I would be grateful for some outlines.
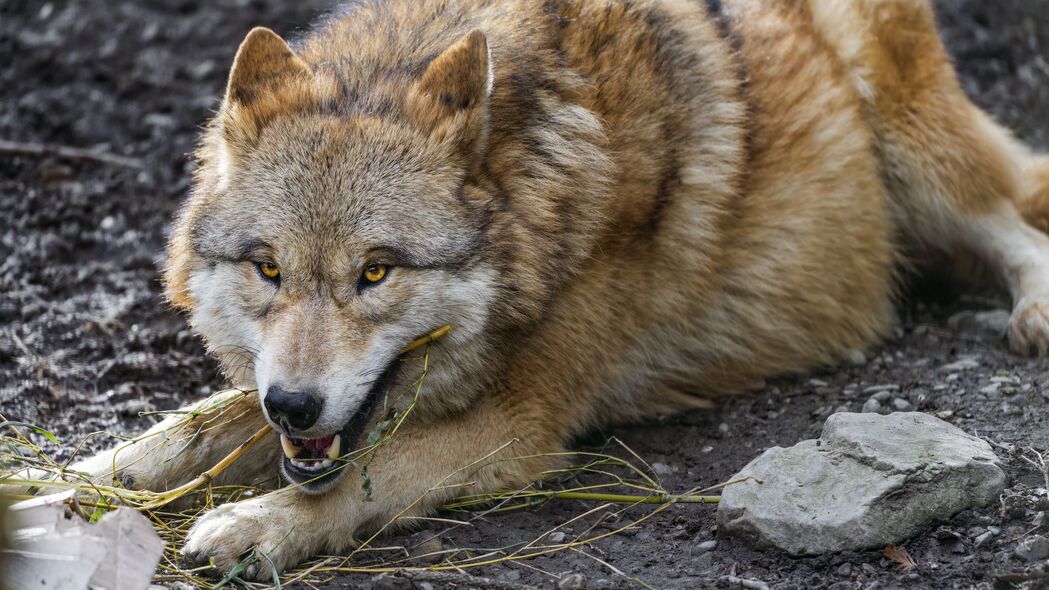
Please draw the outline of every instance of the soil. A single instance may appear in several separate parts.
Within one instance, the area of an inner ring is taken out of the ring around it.
[[[183,318],[166,309],[159,293],[158,270],[167,226],[187,190],[196,130],[214,108],[236,46],[251,27],[262,23],[292,37],[332,6],[331,0],[80,0],[76,2],[2,0],[0,10],[0,138],[86,147],[144,159],[143,169],[42,157],[0,157],[0,411],[6,418],[39,424],[57,434],[63,444],[36,441],[59,457],[68,456],[74,442],[96,431],[136,432],[152,423],[139,412],[177,407],[224,385]],[[713,507],[698,505],[674,505],[635,528],[574,551],[470,571],[507,584],[597,588],[645,585],[658,588],[737,587],[746,579],[777,588],[892,588],[1047,587],[1043,563],[1023,561],[1014,551],[1018,543],[1045,525],[1045,480],[1010,448],[1049,448],[1049,362],[1010,356],[1000,336],[947,322],[959,310],[1005,307],[1006,300],[974,295],[943,301],[941,289],[931,289],[902,301],[899,335],[864,363],[771,382],[758,393],[726,401],[716,409],[596,435],[581,447],[612,433],[652,465],[668,490],[680,491],[725,480],[766,448],[815,437],[827,415],[843,409],[859,411],[874,385],[895,386],[886,407],[911,407],[949,417],[955,425],[996,442],[1006,460],[1010,483],[1001,505],[965,512],[904,545],[918,565],[907,573],[879,552],[848,553],[805,559],[755,551],[740,542],[716,538]],[[938,2],[943,35],[955,57],[964,86],[975,101],[1037,148],[1049,146],[1049,0],[942,0]],[[562,501],[536,509],[495,515],[449,531],[444,525],[380,540],[383,546],[433,546],[435,534],[446,548],[502,547],[532,539],[582,512],[582,503]],[[360,575],[334,578],[319,587],[408,587]],[[414,582],[416,587],[460,587],[446,579]],[[968,356],[975,360],[967,370],[943,367]],[[88,440],[88,450],[112,444],[105,436]],[[561,529],[570,536],[583,532],[580,524]]]

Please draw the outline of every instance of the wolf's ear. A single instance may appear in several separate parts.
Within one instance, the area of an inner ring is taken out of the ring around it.
[[[410,95],[410,107],[414,120],[436,140],[454,142],[465,156],[472,157],[483,151],[487,143],[489,99],[492,91],[493,77],[489,47],[485,34],[477,29],[462,37],[432,61]]]
[[[222,106],[226,134],[229,139],[254,139],[258,132],[267,121],[282,110],[288,110],[295,105],[285,104],[302,94],[300,88],[304,89],[311,85],[312,73],[309,67],[288,45],[280,36],[268,28],[256,27],[250,31],[238,49],[229,77],[226,93]]]

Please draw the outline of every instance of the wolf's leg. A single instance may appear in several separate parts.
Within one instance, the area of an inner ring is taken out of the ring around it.
[[[561,449],[569,411],[555,412],[548,403],[521,395],[516,402],[506,398],[484,398],[473,409],[437,421],[410,420],[366,462],[370,483],[370,500],[366,496],[360,471],[348,472],[325,493],[310,495],[292,486],[249,500],[220,506],[202,517],[189,533],[183,554],[192,561],[204,563],[213,557],[218,568],[229,569],[254,547],[262,551],[280,571],[321,552],[339,553],[351,547],[359,534],[376,531],[397,518],[427,514],[456,496],[517,488],[541,477],[542,472],[558,462],[547,454]],[[269,561],[264,560],[247,572],[250,577],[270,578]]]
[[[1026,177],[1029,182],[1027,194],[1020,202],[1020,207],[1026,221],[1033,226],[1043,232],[1049,234],[1049,155],[1033,156],[1025,168]]]
[[[863,44],[839,40],[839,47],[871,109],[871,121],[876,131],[885,179],[893,196],[896,218],[906,238],[922,246],[954,255],[977,256],[1007,285],[1014,302],[1009,338],[1011,349],[1020,354],[1049,354],[1049,236],[1028,223],[1045,216],[1045,207],[1031,212],[1036,170],[1045,171],[1030,152],[968,100],[959,84],[948,55],[937,34],[933,12],[927,2],[916,0],[867,0],[851,5],[868,33]],[[834,4],[810,2],[810,6]]]
[[[65,478],[74,481],[82,478],[82,474],[95,483],[108,484],[115,482],[130,488],[158,491],[164,491],[186,483],[213,466],[266,424],[256,394],[232,391],[217,394],[193,405],[172,413],[145,433],[112,449],[71,465]],[[223,472],[216,481],[224,483],[252,484],[275,478],[279,447],[276,435],[271,434]],[[49,476],[43,472],[22,473],[30,479],[44,479]]]

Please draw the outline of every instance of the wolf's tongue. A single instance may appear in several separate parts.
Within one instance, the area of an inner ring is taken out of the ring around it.
[[[308,449],[313,450],[320,450],[328,448],[332,443],[335,435],[330,435],[322,438],[308,439],[302,439],[303,446]]]

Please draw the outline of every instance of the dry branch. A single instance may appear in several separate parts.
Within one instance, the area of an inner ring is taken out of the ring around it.
[[[17,142],[5,140],[0,140],[0,154],[18,156],[52,156],[68,160],[91,161],[106,164],[136,169],[145,168],[142,159],[123,156],[106,152],[55,144],[34,142]]]

